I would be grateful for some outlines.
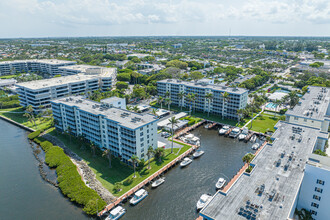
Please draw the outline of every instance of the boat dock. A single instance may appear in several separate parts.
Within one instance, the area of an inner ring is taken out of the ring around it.
[[[203,120],[189,127],[187,127],[180,131],[172,137],[175,139],[176,139],[181,136],[184,135],[200,126],[206,122],[206,120]]]
[[[212,129],[219,124],[215,122],[209,126],[208,129]]]
[[[102,211],[98,213],[98,216],[101,216],[122,202],[126,200],[131,196],[137,191],[147,185],[153,180],[162,174],[166,172],[174,166],[184,158],[193,152],[199,147],[191,144],[191,148],[186,151],[175,159],[147,178],[127,192],[121,196],[116,199],[105,207]],[[186,144],[187,144],[177,139],[175,140],[177,141]]]
[[[254,132],[249,131],[248,135],[245,137],[244,141],[247,142],[251,139],[250,138],[254,135]]]
[[[239,178],[245,171],[248,167],[248,165],[247,163],[243,165],[241,169],[237,172],[224,188],[221,190],[219,191],[223,194],[226,195],[230,189]],[[255,158],[257,156],[266,145],[269,142],[265,141],[261,146],[254,154]]]

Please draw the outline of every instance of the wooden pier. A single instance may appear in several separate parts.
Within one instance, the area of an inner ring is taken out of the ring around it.
[[[111,203],[106,206],[102,211],[98,213],[98,216],[101,216],[122,202],[122,201],[127,199],[137,191],[142,188],[163,173],[174,166],[185,157],[192,153],[194,151],[199,147],[191,144],[191,148],[186,151],[182,154],[153,174],[134,187],[130,190],[121,196],[119,197]],[[181,141],[176,139],[176,141],[186,144],[188,144]]]
[[[218,125],[218,123],[214,122],[216,123],[214,123],[207,128],[210,129],[211,129]]]
[[[232,127],[223,135],[228,136],[233,129],[235,128],[233,127]]]
[[[188,133],[189,132],[195,129],[200,126],[206,122],[206,120],[203,120],[189,127],[187,127],[180,131],[172,137],[174,137],[174,139],[176,139],[181,136]]]

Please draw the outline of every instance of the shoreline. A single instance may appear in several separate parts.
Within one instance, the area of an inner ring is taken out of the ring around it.
[[[56,138],[57,137],[51,136],[52,135],[42,133],[40,136],[46,139],[56,146],[58,146],[63,149],[65,153],[76,166],[78,172],[86,186],[95,191],[106,203],[110,203],[118,197],[113,196],[111,192],[110,192],[105,188],[103,186],[96,178],[96,176],[92,170],[90,168],[85,161],[84,161],[76,154],[66,147],[64,143]],[[30,128],[10,119],[4,116],[0,115],[0,118],[29,132],[33,132],[37,130]],[[43,176],[41,171],[40,174],[45,181],[50,183],[55,186],[54,184],[48,181]],[[40,162],[38,159],[37,160]]]

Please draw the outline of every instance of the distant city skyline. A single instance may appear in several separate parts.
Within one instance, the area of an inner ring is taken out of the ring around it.
[[[39,37],[68,37],[91,36],[206,36],[284,36],[330,36],[330,1],[324,0],[237,0],[210,0],[206,1],[198,0],[129,0],[125,1],[113,0],[12,0],[0,2],[0,24],[4,30],[0,32],[0,38]]]

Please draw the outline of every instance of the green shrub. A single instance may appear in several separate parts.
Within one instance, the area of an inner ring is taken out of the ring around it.
[[[105,207],[106,203],[96,192],[85,185],[80,176],[75,165],[65,153],[63,149],[57,146],[53,146],[51,142],[47,141],[43,141],[40,145],[46,153],[45,160],[49,167],[56,168],[57,176],[58,176],[57,180],[60,188],[62,192],[65,196],[69,197],[72,202],[75,202],[80,205],[84,206],[83,211],[90,215],[94,215]],[[41,141],[37,139],[45,140],[41,138],[36,139],[40,142]]]
[[[36,130],[36,131],[29,134],[28,137],[29,139],[33,139],[37,137],[41,134],[42,130]]]
[[[251,172],[253,168],[252,166],[249,166],[246,170],[247,173],[251,173]]]
[[[281,114],[285,114],[288,109],[282,109],[278,112]]]
[[[53,144],[52,143],[48,141],[45,141],[40,144],[43,150],[46,152],[52,147],[53,147]]]

